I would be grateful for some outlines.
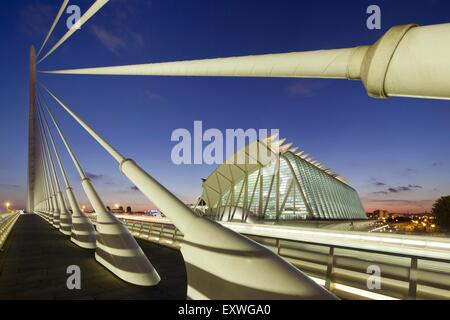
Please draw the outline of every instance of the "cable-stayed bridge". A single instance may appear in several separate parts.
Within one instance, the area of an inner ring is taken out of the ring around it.
[[[335,299],[346,295],[370,298],[407,298],[428,297],[447,298],[450,287],[450,249],[448,241],[413,237],[376,236],[341,232],[333,234],[306,230],[215,222],[194,212],[134,161],[118,150],[83,119],[77,115],[75,106],[70,106],[39,80],[39,73],[54,74],[173,76],[284,77],[301,78],[327,78],[361,80],[369,96],[376,98],[404,97],[450,99],[450,43],[448,39],[450,24],[445,24],[421,27],[413,24],[395,26],[374,44],[352,48],[148,64],[62,70],[38,70],[39,64],[47,59],[106,4],[108,0],[96,0],[76,24],[44,54],[49,39],[69,1],[65,0],[37,54],[32,46],[30,53],[28,181],[27,215],[12,214],[2,217],[0,231],[5,250],[0,257],[3,271],[0,275],[0,295],[3,288],[19,289],[17,265],[29,265],[32,270],[28,283],[36,283],[44,271],[58,282],[45,296],[56,298],[78,298],[64,292],[62,270],[68,263],[82,266],[92,289],[100,278],[103,291],[92,290],[84,294],[90,298],[109,298],[109,288],[122,288],[115,298],[132,298],[251,299]],[[64,131],[63,124],[54,116],[53,107],[63,110],[91,136],[117,162],[120,172],[127,178],[170,219],[170,223],[121,221],[108,210],[84,168],[90,164],[81,164]],[[382,265],[387,272],[385,290],[375,293],[365,286],[367,266]],[[72,187],[74,183],[79,183],[96,213],[96,218],[93,222],[82,212]],[[79,181],[70,181],[66,171],[66,166],[75,166],[79,176]],[[71,163],[63,163],[61,152],[69,153]],[[167,245],[179,250],[164,254]],[[38,257],[48,249],[54,254],[42,255],[42,262]],[[62,141],[64,149],[58,149],[57,139]]]

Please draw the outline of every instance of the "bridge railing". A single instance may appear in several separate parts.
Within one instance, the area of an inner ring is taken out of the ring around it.
[[[400,299],[450,299],[450,259],[438,259],[420,256],[359,248],[352,248],[336,245],[331,240],[329,244],[313,243],[305,241],[280,239],[269,236],[263,236],[247,235],[252,239],[274,250],[281,256],[310,276],[321,280],[322,284],[340,297],[351,298],[358,296],[377,299],[384,299],[390,297]],[[371,276],[375,269],[380,271],[379,286],[376,285],[376,278]]]
[[[20,215],[19,213],[16,213],[12,214],[7,214],[3,216],[0,217],[0,250],[1,250],[12,228],[19,217]]]
[[[252,225],[237,223],[222,223],[227,227],[244,235],[272,250],[341,298],[378,299],[450,299],[450,240],[439,238],[403,235],[379,234],[335,231],[267,225]],[[135,237],[175,249],[180,249],[184,235],[169,222],[140,221],[122,217],[123,222]],[[376,278],[378,270],[380,278]]]
[[[172,223],[163,221],[154,222],[146,221],[141,221],[129,219],[120,218],[124,224],[128,229],[134,237],[145,240],[155,243],[159,244],[175,249],[180,249],[183,241],[184,236],[181,231],[176,228]],[[92,222],[96,225],[96,217],[91,215],[89,217]]]

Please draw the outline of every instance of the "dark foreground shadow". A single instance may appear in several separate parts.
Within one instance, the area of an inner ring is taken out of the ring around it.
[[[22,215],[17,222],[10,235],[4,249],[0,254],[0,300],[47,299],[94,299],[145,300],[186,299],[187,280],[184,262],[180,252],[145,241],[138,240],[139,244],[157,270],[161,277],[161,281],[156,287],[141,287],[124,282],[94,260],[94,251],[80,248],[71,242],[69,237],[65,236],[36,215]],[[78,265],[81,270],[81,290],[68,290],[66,283],[70,275],[65,272],[70,265]]]

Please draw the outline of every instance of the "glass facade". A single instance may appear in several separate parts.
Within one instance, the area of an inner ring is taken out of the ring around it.
[[[217,179],[217,186],[215,192],[219,194],[215,199],[214,203],[205,199],[209,207],[209,215],[216,219],[228,221],[235,220],[245,221],[249,219],[284,220],[329,219],[365,219],[366,216],[357,192],[341,180],[301,157],[291,152],[285,152],[268,164],[244,173],[238,180],[228,179],[225,186],[221,185],[221,179]],[[204,195],[208,196],[204,189]]]

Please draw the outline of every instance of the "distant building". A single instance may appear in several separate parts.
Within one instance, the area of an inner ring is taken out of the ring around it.
[[[257,161],[248,161],[241,164],[229,160],[215,169],[203,183],[203,192],[201,198],[208,208],[206,215],[218,220],[230,221],[235,220],[241,221],[254,220],[300,220],[315,219],[332,220],[367,219],[361,202],[356,190],[350,186],[339,176],[316,161],[312,160],[301,152],[296,152],[297,148],[292,148],[291,144],[281,145],[285,140],[273,141],[273,137],[262,140],[257,140],[249,144],[233,155],[230,159],[250,159],[253,150],[257,150]],[[259,157],[260,153],[272,154],[269,156]]]
[[[375,210],[369,217],[369,218],[374,219],[378,219],[389,218],[390,216],[389,212],[387,210],[383,210],[379,209],[377,210]]]

